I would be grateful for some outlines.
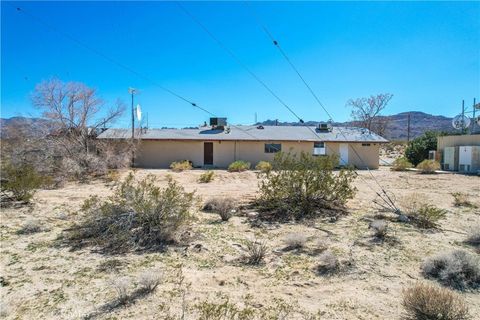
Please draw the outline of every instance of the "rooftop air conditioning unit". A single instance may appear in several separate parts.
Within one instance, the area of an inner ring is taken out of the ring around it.
[[[328,122],[322,122],[318,124],[317,129],[320,131],[332,131],[332,124]]]
[[[227,118],[223,118],[214,117],[210,118],[210,125],[214,127],[225,127],[227,124]]]

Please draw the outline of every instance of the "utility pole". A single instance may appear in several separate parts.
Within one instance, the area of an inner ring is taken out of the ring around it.
[[[464,100],[462,100],[462,134],[465,134],[465,115],[464,117],[465,111],[464,104]]]
[[[257,124],[257,114],[255,111],[254,121],[256,122],[253,124]]]
[[[134,161],[135,157],[134,150],[134,133],[135,127],[134,122],[135,124],[134,105],[134,94],[138,93],[137,92],[137,89],[131,87],[130,86],[128,90],[131,95],[131,114],[132,128],[131,137],[132,155],[132,159],[131,163],[133,168],[134,166]]]
[[[410,117],[410,113],[408,113],[407,118],[407,142],[411,141],[410,140],[410,119],[411,121]]]
[[[473,116],[472,127],[470,133],[471,134],[475,133],[476,117],[476,100],[477,99],[473,98]]]

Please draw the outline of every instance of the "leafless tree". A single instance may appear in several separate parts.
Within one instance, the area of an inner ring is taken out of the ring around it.
[[[118,118],[123,112],[125,108],[124,104],[119,101],[112,107],[106,107],[104,101],[98,97],[96,89],[87,87],[84,83],[72,82],[64,83],[57,79],[52,79],[47,81],[42,82],[36,86],[32,99],[34,105],[43,111],[43,116],[47,119],[51,120],[55,127],[55,131],[50,135],[60,137],[59,142],[66,153],[72,156],[80,150],[82,150],[87,154],[89,151],[89,143],[90,139],[97,131],[100,127],[105,126]]]
[[[374,95],[367,98],[350,99],[347,103],[347,107],[351,107],[352,109],[351,115],[356,125],[362,127],[380,134],[385,134],[386,126],[388,122],[388,118],[384,117],[379,117],[393,96],[393,94],[387,93]]]

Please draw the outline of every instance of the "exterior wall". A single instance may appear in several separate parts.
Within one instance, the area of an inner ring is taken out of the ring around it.
[[[302,152],[313,153],[313,142],[296,141],[211,141],[213,144],[213,159],[214,167],[225,168],[231,163],[236,160],[242,160],[250,162],[253,168],[260,161],[272,161],[275,155],[274,153],[264,153],[265,143],[280,143],[282,146],[282,151],[296,153]],[[195,167],[203,167],[203,145],[204,141],[154,140],[143,140],[137,153],[135,162],[138,167],[151,168],[168,168],[173,161],[186,160],[192,161]],[[358,168],[363,169],[367,166],[371,169],[376,169],[379,165],[379,143],[371,143],[370,146],[364,146],[360,143],[348,143],[349,147],[348,158],[348,163]],[[326,155],[338,154],[340,143],[326,142]],[[353,150],[353,147],[362,159],[361,161]]]
[[[476,134],[474,135],[457,135],[445,136],[441,136],[437,138],[437,151],[441,152],[445,147],[468,146],[480,146],[480,134]]]

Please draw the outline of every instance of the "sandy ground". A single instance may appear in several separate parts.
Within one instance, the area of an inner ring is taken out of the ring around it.
[[[136,253],[112,256],[97,253],[90,248],[75,251],[59,245],[57,239],[79,216],[78,209],[89,195],[109,196],[112,184],[99,180],[86,184],[71,183],[58,190],[41,190],[36,194],[32,207],[1,209],[1,277],[2,316],[11,319],[74,319],[86,317],[101,319],[166,319],[168,313],[178,316],[185,305],[185,319],[196,319],[193,306],[204,301],[222,302],[221,296],[240,306],[247,302],[255,308],[278,307],[278,298],[298,309],[322,315],[322,319],[398,319],[402,316],[401,290],[418,281],[424,281],[419,268],[425,257],[452,249],[460,248],[475,254],[473,249],[462,243],[469,228],[480,223],[480,209],[454,207],[451,192],[465,192],[480,205],[480,178],[453,174],[423,175],[413,172],[390,172],[387,167],[371,172],[397,201],[414,193],[424,195],[430,203],[449,211],[441,225],[442,231],[422,231],[412,226],[396,222],[389,222],[391,240],[384,243],[372,243],[367,221],[379,212],[372,202],[375,198],[376,183],[366,170],[359,172],[361,176],[355,183],[359,191],[348,204],[349,214],[336,222],[315,221],[308,224],[280,224],[254,228],[245,216],[235,216],[230,221],[222,223],[217,215],[197,212],[197,220],[188,228],[195,235],[189,246],[169,247],[166,252]],[[158,177],[160,184],[164,184],[169,174],[189,191],[194,191],[205,200],[213,196],[231,196],[245,203],[257,195],[257,178],[254,172],[232,173],[216,171],[214,181],[201,185],[197,180],[202,170],[174,173],[168,170],[137,170],[137,177],[152,174]],[[162,282],[154,293],[138,297],[125,306],[111,307],[117,296],[111,284],[115,279],[124,279],[129,283],[128,292],[135,292],[138,276],[147,271],[161,274]],[[314,270],[317,263],[319,242],[337,255],[341,261],[349,261],[351,265],[339,274],[328,277],[317,275]],[[269,249],[264,265],[256,267],[239,264],[236,260],[243,252],[245,238],[265,241]],[[308,237],[306,248],[300,251],[285,251],[283,240],[290,232],[300,232]],[[24,223],[33,219],[40,221],[45,231],[27,235],[16,234]],[[462,293],[469,305],[473,315],[480,314],[480,293]],[[100,270],[99,265],[114,258],[122,265],[116,270]],[[297,318],[299,314],[286,317]]]

